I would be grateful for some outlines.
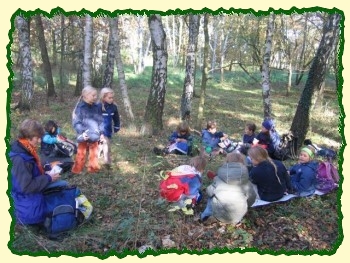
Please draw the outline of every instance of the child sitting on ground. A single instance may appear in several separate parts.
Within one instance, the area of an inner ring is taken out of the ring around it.
[[[190,129],[188,124],[184,122],[181,122],[177,127],[176,131],[175,131],[170,135],[169,139],[169,143],[165,150],[165,153],[171,153],[189,155],[192,153],[192,142],[193,138],[190,132]]]
[[[221,154],[225,154],[225,152],[223,148],[221,148],[218,144],[223,140],[227,139],[228,137],[229,136],[221,131],[217,131],[217,123],[214,121],[209,121],[208,120],[206,129],[202,129],[202,145],[207,153],[211,155],[211,156],[215,156],[221,153]]]
[[[314,154],[313,148],[307,146],[302,148],[299,155],[299,159],[298,163],[294,165],[290,168],[288,172],[290,176],[290,179],[292,190],[293,191],[300,196],[308,196],[314,194],[316,187],[316,175],[318,164],[317,162],[313,160]]]
[[[202,184],[202,173],[203,173],[207,163],[207,161],[202,154],[198,155],[200,156],[192,157],[188,165],[181,165],[170,171],[166,173],[166,177],[160,182],[160,195],[165,199],[170,202],[174,202],[174,208],[168,211],[173,211],[178,209],[182,209],[185,214],[193,214],[193,207],[201,200],[202,196],[200,189]]]
[[[45,133],[43,137],[42,136],[41,149],[41,153],[48,157],[68,157],[66,156],[62,156],[63,154],[62,152],[58,150],[56,145],[60,140],[58,135],[60,134],[60,129],[57,124],[57,123],[52,120],[48,120],[50,121],[47,121],[44,127],[45,131]]]
[[[267,150],[268,153],[270,157],[274,159],[274,153],[279,144],[280,140],[280,138],[276,130],[275,129],[273,121],[270,119],[265,119],[262,123],[261,131],[257,135],[255,140],[253,140],[253,146],[259,145],[261,147]]]
[[[242,139],[242,143],[238,149],[242,154],[247,155],[247,152],[253,143],[253,142],[256,137],[255,130],[256,132],[256,125],[253,123],[247,123],[245,126],[245,130]]]
[[[255,202],[256,194],[252,184],[249,179],[247,167],[245,165],[245,156],[238,152],[233,152],[228,154],[227,153],[226,161],[219,168],[217,174],[214,178],[213,183],[209,185],[206,191],[208,195],[208,200],[207,205],[200,217],[201,221],[205,222],[211,217],[224,223],[229,223],[236,224],[240,222],[243,217],[247,212],[249,207]]]

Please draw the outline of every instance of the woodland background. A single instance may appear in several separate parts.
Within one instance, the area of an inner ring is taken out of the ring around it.
[[[95,207],[95,218],[68,238],[69,243],[55,243],[44,239],[32,229],[16,229],[10,247],[16,251],[89,253],[104,257],[116,252],[128,253],[146,245],[156,250],[165,249],[163,240],[168,238],[176,243],[174,249],[199,251],[223,248],[234,251],[239,247],[264,251],[291,252],[304,251],[313,253],[324,250],[333,252],[341,238],[341,228],[338,224],[339,210],[336,193],[323,197],[316,197],[309,200],[293,200],[289,203],[252,210],[241,227],[216,225],[202,226],[193,218],[167,212],[165,203],[158,199],[157,187],[160,172],[187,160],[179,158],[160,158],[152,155],[152,146],[166,142],[167,136],[181,119],[188,119],[196,130],[203,126],[207,119],[217,119],[221,128],[233,138],[240,138],[246,121],[254,121],[258,126],[264,117],[274,118],[280,131],[294,130],[301,138],[310,137],[314,142],[336,148],[342,154],[343,141],[341,137],[342,123],[341,85],[342,81],[337,54],[341,54],[341,16],[337,13],[318,12],[256,16],[249,14],[190,14],[161,16],[122,15],[114,19],[101,15],[94,18],[90,16],[61,15],[58,9],[58,14],[47,17],[28,13],[29,20],[16,16],[13,20],[12,41],[8,47],[12,75],[10,136],[15,139],[17,125],[26,117],[34,117],[44,120],[55,117],[69,137],[74,137],[70,122],[70,114],[84,85],[92,85],[98,88],[109,85],[115,89],[124,129],[115,137],[114,158],[116,162],[113,172],[101,174],[95,177],[72,178],[72,182],[83,188]],[[318,229],[318,216],[327,221],[325,229]],[[300,224],[309,214],[299,210],[308,211],[313,215],[307,225]],[[214,169],[224,160],[216,160],[208,167]],[[327,206],[327,216],[319,212]]]

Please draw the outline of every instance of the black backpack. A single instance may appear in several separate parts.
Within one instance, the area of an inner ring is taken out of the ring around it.
[[[283,161],[289,159],[295,159],[298,157],[297,152],[298,147],[297,142],[298,142],[297,137],[295,137],[291,131],[290,132],[282,134],[280,141],[273,154],[273,159],[275,159]]]

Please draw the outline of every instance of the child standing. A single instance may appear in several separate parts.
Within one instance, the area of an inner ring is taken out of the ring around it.
[[[223,140],[228,138],[228,135],[224,133],[221,131],[217,131],[217,123],[214,121],[209,121],[208,120],[206,129],[202,129],[202,144],[205,149],[206,152],[214,156],[221,153],[224,153],[224,150],[217,145]]]
[[[82,91],[82,95],[77,103],[72,115],[72,125],[77,134],[78,147],[76,156],[72,171],[73,174],[80,174],[84,167],[86,154],[89,153],[87,169],[88,173],[94,173],[100,171],[100,166],[98,162],[98,145],[99,141],[104,141],[104,124],[101,109],[96,105],[97,97],[97,90],[91,86],[87,86]]]
[[[104,125],[104,140],[99,146],[99,156],[103,153],[104,160],[104,164],[107,169],[111,169],[111,156],[110,149],[111,145],[110,142],[112,138],[112,133],[117,133],[120,129],[120,119],[117,105],[114,102],[114,91],[110,88],[106,87],[101,89],[100,94],[100,101],[98,104],[98,106],[102,112],[103,119]]]
[[[318,165],[317,161],[313,161],[314,153],[313,149],[310,147],[303,147],[300,152],[299,159],[298,163],[289,168],[289,172],[292,190],[297,194],[301,196],[307,196],[311,195],[315,192],[316,188],[316,173]]]

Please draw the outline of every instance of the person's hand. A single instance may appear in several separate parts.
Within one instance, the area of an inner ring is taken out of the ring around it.
[[[61,177],[59,173],[55,173],[55,174],[50,175],[52,180],[52,182],[54,182],[60,179],[60,177]]]
[[[82,136],[84,141],[87,141],[89,138],[88,134],[86,133],[88,132],[83,132]]]

